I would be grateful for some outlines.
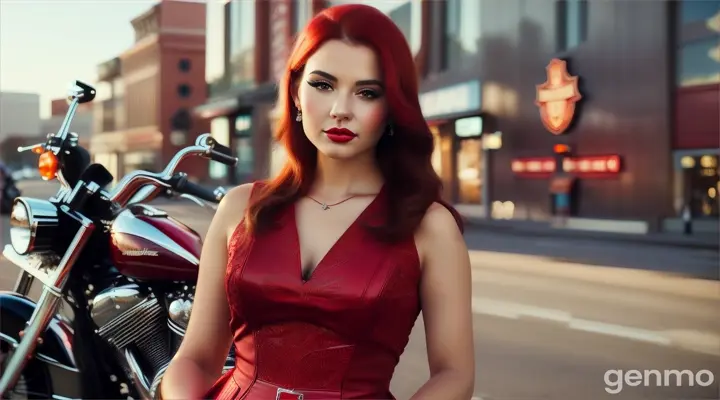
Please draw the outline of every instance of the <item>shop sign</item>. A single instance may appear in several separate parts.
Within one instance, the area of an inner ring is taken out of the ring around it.
[[[578,88],[578,77],[570,75],[567,70],[567,65],[565,61],[557,59],[553,59],[546,67],[547,75],[547,82],[536,86],[536,100],[535,104],[539,107],[541,120],[546,129],[555,135],[562,134],[568,128],[572,121],[575,113],[575,105],[582,97]]]
[[[455,132],[456,136],[465,138],[472,137],[477,137],[481,136],[483,127],[483,119],[479,115],[474,117],[462,118],[455,121]]]
[[[605,155],[601,156],[567,157],[563,159],[562,169],[565,173],[578,176],[591,177],[595,177],[612,176],[618,174],[621,170],[621,158],[617,155]],[[521,158],[513,159],[511,163],[511,168],[514,173],[519,176],[538,177],[546,177],[556,171],[557,167],[557,162],[555,157],[537,157],[535,158]]]
[[[481,98],[480,81],[474,80],[432,91],[421,94],[419,98],[422,111],[426,119],[431,119],[436,117],[462,113],[479,112],[481,105]]]
[[[521,158],[513,159],[511,163],[511,169],[516,175],[534,177],[546,177],[555,172],[556,166],[556,161],[554,157],[537,157],[533,158]]]
[[[617,155],[608,155],[606,156],[595,156],[575,157],[565,158],[563,161],[563,170],[567,173],[584,175],[582,174],[599,174],[603,175],[610,174],[616,174],[620,172],[621,166],[621,158]]]

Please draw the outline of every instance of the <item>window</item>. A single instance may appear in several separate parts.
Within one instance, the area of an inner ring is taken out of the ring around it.
[[[254,165],[252,142],[252,137],[242,137],[235,140],[235,145],[236,155],[238,158],[238,162],[236,166],[236,174],[238,179],[241,180],[249,175],[253,173]]]
[[[226,42],[225,3],[218,1],[208,1],[206,4],[206,55],[205,62],[206,76],[206,81],[210,83],[221,79],[225,72],[225,52]]]
[[[192,124],[192,118],[188,110],[184,109],[179,109],[173,116],[171,120],[171,126],[174,131],[187,131],[191,128]]]
[[[235,154],[238,158],[238,162],[236,166],[236,178],[240,181],[252,173],[254,168],[254,154],[252,144],[252,139],[251,135],[252,131],[252,115],[248,114],[245,114],[236,116],[234,129],[235,141]]]
[[[312,7],[311,0],[294,0],[294,15],[292,19],[293,23],[292,28],[292,34],[295,35],[302,30],[311,18],[312,12]]]
[[[211,136],[221,144],[226,146],[230,146],[230,127],[228,118],[223,116],[212,119],[210,125]],[[212,179],[223,179],[227,177],[229,167],[223,164],[216,162],[209,162],[209,174]]]
[[[705,1],[685,0],[678,3],[678,30],[676,70],[677,74],[677,84],[683,87],[716,83],[720,83],[720,1]]]
[[[465,139],[460,141],[460,145],[457,154],[457,173],[459,184],[459,202],[465,204],[482,204],[482,197],[481,195],[483,170],[482,155],[483,155],[481,138],[475,139]]]
[[[680,16],[682,24],[689,24],[699,22],[703,23],[708,22],[720,12],[720,1],[714,0],[685,0],[680,2]]]
[[[422,6],[420,1],[414,0],[408,0],[401,2],[393,9],[386,13],[395,23],[403,33],[413,54],[416,54],[420,49],[421,44],[422,20]],[[393,6],[397,3],[391,3]]]
[[[708,38],[685,44],[681,46],[677,59],[677,85],[684,86],[704,85],[714,83],[720,83],[720,40],[717,38]]]
[[[189,85],[185,84],[180,84],[177,89],[178,93],[178,95],[182,98],[186,98],[190,96],[192,92],[191,88]]]
[[[586,0],[561,0],[557,2],[557,16],[558,20],[557,27],[557,46],[559,51],[565,51],[573,48],[584,42],[587,38],[588,4]]]
[[[255,1],[233,0],[230,4],[229,10],[230,14],[229,20],[230,24],[229,31],[230,35],[228,39],[229,49],[229,65],[230,81],[233,86],[244,86],[251,85],[254,81],[254,58],[255,36]]]
[[[446,5],[445,32],[445,55],[444,59],[446,68],[451,67],[465,67],[474,59],[478,52],[478,46],[481,35],[480,20],[481,22],[481,1],[477,0],[447,0]]]
[[[190,60],[186,58],[181,58],[178,63],[178,67],[179,71],[184,72],[189,72],[191,68],[191,62]]]

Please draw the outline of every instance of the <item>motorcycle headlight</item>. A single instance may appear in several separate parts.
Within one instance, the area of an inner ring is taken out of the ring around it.
[[[15,199],[10,218],[10,237],[12,246],[17,253],[23,255],[33,252],[42,252],[51,249],[58,227],[59,218],[56,206],[48,201],[29,198],[19,197]]]

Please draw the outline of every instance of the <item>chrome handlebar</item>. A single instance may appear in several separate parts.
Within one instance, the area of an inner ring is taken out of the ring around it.
[[[145,185],[150,184],[165,188],[170,188],[168,181],[171,179],[180,163],[190,156],[200,156],[232,166],[237,163],[237,157],[231,157],[214,150],[216,142],[208,133],[198,136],[195,145],[184,148],[177,153],[162,172],[158,173],[154,173],[142,170],[134,171],[124,177],[113,189],[109,195],[110,200],[124,208],[140,188]]]

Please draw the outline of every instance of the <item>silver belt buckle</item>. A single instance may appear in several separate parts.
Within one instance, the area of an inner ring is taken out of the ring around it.
[[[280,397],[283,393],[291,395],[296,396],[297,400],[303,400],[304,396],[302,393],[293,390],[281,388],[277,388],[276,396],[275,400],[280,400]]]

